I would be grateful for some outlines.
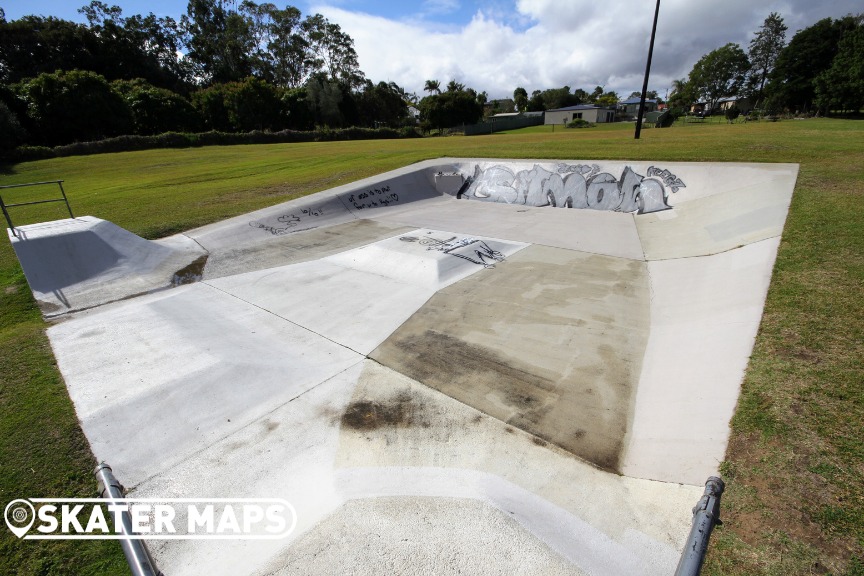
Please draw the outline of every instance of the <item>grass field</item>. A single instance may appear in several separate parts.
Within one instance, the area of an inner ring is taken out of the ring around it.
[[[94,214],[148,238],[160,237],[429,158],[445,156],[506,158],[609,159],[688,161],[798,162],[801,167],[761,326],[732,426],[732,437],[722,470],[727,483],[722,514],[725,524],[714,532],[704,575],[788,575],[821,574],[864,576],[864,197],[864,121],[815,119],[728,125],[723,123],[643,130],[641,140],[633,140],[633,124],[611,124],[575,131],[539,127],[488,136],[197,148],[71,157],[0,167],[0,185],[63,178],[75,215]],[[94,461],[50,352],[43,322],[9,243],[1,242],[0,255],[0,506],[16,498],[90,496],[95,494]],[[0,533],[0,574],[120,574],[127,571],[119,545],[109,542],[21,542],[4,529]],[[12,213],[23,222],[64,217],[58,205],[44,205],[29,212]],[[6,202],[32,198],[35,193],[3,191]]]

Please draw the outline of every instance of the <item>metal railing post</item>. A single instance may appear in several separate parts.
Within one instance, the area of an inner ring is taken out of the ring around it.
[[[2,209],[3,214],[13,235],[17,238],[18,236],[13,225],[10,217],[7,211],[5,203],[3,201],[2,196],[0,196],[0,209]]]
[[[67,208],[70,215],[70,218],[74,219],[74,215],[73,214],[64,189],[62,185],[63,180],[61,180],[57,181],[57,183],[60,188],[62,196]]]
[[[143,541],[127,538],[122,538],[120,543],[130,568],[132,576],[164,576],[157,569]],[[100,487],[100,497],[107,499],[112,504],[121,504],[124,498],[121,485],[114,476],[111,467],[104,463],[98,465],[94,471]],[[131,516],[127,509],[121,513],[121,529],[123,535],[133,535]]]
[[[678,565],[675,572],[675,576],[699,576],[707,550],[710,536],[714,526],[721,523],[719,515],[721,496],[726,486],[721,478],[712,476],[707,479],[703,496],[693,509],[693,521],[691,530]]]
[[[5,204],[0,197],[0,207],[9,226],[14,236],[18,236],[7,209],[8,208],[58,202],[64,202],[71,218],[74,219],[73,213],[64,189],[62,185],[63,180],[57,180],[55,181],[50,181],[20,184],[0,186],[0,190],[52,184],[57,184],[61,190],[62,198],[35,201],[10,204]]]

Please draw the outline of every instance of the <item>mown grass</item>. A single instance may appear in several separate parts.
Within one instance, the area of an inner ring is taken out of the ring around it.
[[[864,575],[864,349],[864,208],[864,122],[820,119],[727,125],[722,123],[644,130],[639,141],[633,139],[633,124],[610,124],[582,130],[539,127],[488,136],[219,147],[151,151],[62,158],[7,166],[0,169],[0,184],[63,179],[76,215],[90,214],[110,220],[145,237],[154,238],[259,208],[428,158],[440,156],[600,160],[798,162],[802,167],[780,249],[761,327],[733,422],[729,450],[722,468],[728,485],[723,504],[724,526],[715,531],[704,574],[761,575],[832,574],[850,576]],[[43,323],[9,244],[0,242],[0,506],[15,498],[92,495],[96,486],[90,471],[95,465],[50,352]],[[115,543],[21,543],[5,530],[0,533],[0,574],[115,574],[123,572],[124,560]],[[44,205],[31,212],[14,212],[24,222],[64,216],[58,205]]]

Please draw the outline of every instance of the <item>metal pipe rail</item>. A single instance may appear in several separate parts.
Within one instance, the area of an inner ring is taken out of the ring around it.
[[[6,208],[57,202],[64,202],[69,213],[70,217],[74,219],[74,217],[62,184],[64,180],[57,180],[53,181],[49,181],[9,185],[0,186],[0,190],[26,187],[43,185],[56,184],[60,187],[62,198],[35,201],[10,204],[6,204],[3,199],[0,195],[0,207],[12,233],[16,237],[18,236],[9,214]]]
[[[719,515],[721,496],[726,486],[721,478],[712,476],[707,479],[703,496],[693,509],[693,522],[690,534],[675,572],[675,576],[699,576],[707,550],[710,536],[714,526],[722,524]]]
[[[157,569],[143,541],[123,538],[120,543],[130,568],[132,576],[163,576],[161,572]],[[94,471],[100,487],[100,497],[110,500],[112,504],[122,503],[123,497],[123,487],[114,476],[111,468],[103,461]],[[133,535],[131,516],[127,509],[121,513],[121,529],[123,535]]]

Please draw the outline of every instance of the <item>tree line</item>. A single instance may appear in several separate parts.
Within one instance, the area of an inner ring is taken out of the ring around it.
[[[372,83],[359,68],[351,37],[320,14],[305,16],[293,5],[280,9],[271,3],[257,4],[249,0],[189,0],[186,13],[178,20],[153,14],[124,16],[121,9],[96,0],[78,10],[87,20],[86,25],[52,17],[28,16],[8,22],[0,8],[0,151],[24,144],[51,146],[128,134],[150,135],[170,131],[310,130],[316,126],[400,127],[406,123],[411,96],[395,83]]]
[[[738,44],[729,43],[708,53],[698,60],[687,77],[674,81],[669,101],[670,106],[680,112],[686,111],[695,103],[703,103],[709,111],[716,109],[720,100],[726,98],[748,98],[752,106],[768,114],[793,113],[827,114],[849,112],[858,113],[864,106],[864,14],[836,19],[827,18],[796,32],[787,45],[786,40],[787,27],[779,13],[771,13],[756,32],[746,51]]]

